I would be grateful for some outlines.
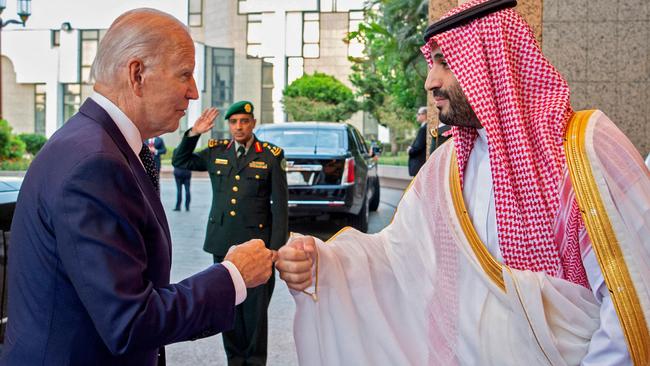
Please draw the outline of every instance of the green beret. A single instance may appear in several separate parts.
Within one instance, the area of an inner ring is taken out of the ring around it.
[[[235,103],[230,106],[225,114],[225,118],[227,121],[231,115],[236,114],[251,114],[252,116],[254,108],[253,105],[250,101],[244,101],[246,100],[242,101],[239,101]]]

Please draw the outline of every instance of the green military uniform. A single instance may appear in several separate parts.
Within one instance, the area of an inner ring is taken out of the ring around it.
[[[212,185],[213,197],[207,227],[204,250],[214,255],[215,262],[221,262],[232,245],[240,244],[251,239],[262,239],[268,248],[276,250],[286,243],[288,235],[288,195],[284,155],[282,149],[270,143],[259,141],[253,134],[253,142],[243,158],[238,159],[234,140],[209,140],[207,148],[197,153],[193,153],[200,136],[188,137],[188,130],[174,153],[172,165],[196,171],[208,171]],[[236,308],[235,330],[224,333],[224,342],[230,365],[241,364],[265,364],[266,358],[267,322],[267,310],[274,286],[274,274],[268,282],[253,289],[248,289],[246,300]],[[237,111],[235,103],[226,114],[226,119]],[[240,113],[252,113],[252,103],[249,109]]]

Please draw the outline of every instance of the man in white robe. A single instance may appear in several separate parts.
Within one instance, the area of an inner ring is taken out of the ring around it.
[[[391,224],[378,234],[367,235],[351,229],[342,231],[326,243],[311,237],[294,237],[280,252],[276,267],[293,292],[297,307],[294,332],[301,365],[648,365],[650,355],[650,175],[637,151],[615,125],[600,111],[574,112],[569,103],[569,86],[541,52],[528,25],[512,8],[513,0],[474,0],[458,7],[427,29],[423,51],[430,68],[425,88],[432,93],[442,122],[453,126],[453,141],[436,150],[406,191]]]

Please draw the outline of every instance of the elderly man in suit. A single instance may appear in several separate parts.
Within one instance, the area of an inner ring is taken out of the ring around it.
[[[198,98],[194,77],[194,46],[186,27],[171,15],[152,9],[136,9],[123,14],[114,21],[101,43],[93,66],[94,92],[75,115],[52,137],[33,162],[25,177],[18,200],[12,227],[12,251],[9,261],[9,320],[1,364],[16,365],[164,365],[164,345],[213,335],[233,326],[235,306],[246,298],[246,289],[266,282],[271,274],[273,253],[259,240],[252,240],[229,251],[222,263],[217,263],[177,284],[170,284],[171,244],[169,229],[158,194],[152,157],[142,140],[176,130],[190,100]]]

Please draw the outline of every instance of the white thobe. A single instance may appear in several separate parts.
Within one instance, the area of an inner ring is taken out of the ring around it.
[[[497,261],[503,262],[498,241],[494,195],[487,141],[487,135],[485,129],[479,129],[477,137],[464,173],[463,195],[469,215],[476,231],[482,242],[486,244],[488,250]],[[583,262],[589,283],[596,298],[601,305],[600,310],[601,323],[599,329],[593,335],[588,352],[582,362],[582,366],[601,365],[626,365],[631,364],[629,353],[611,298],[598,263],[592,249],[585,258]],[[468,283],[460,288],[472,297],[461,297],[461,312],[467,316],[476,319],[480,317],[481,306],[476,304],[476,299],[485,299],[487,295],[487,289],[481,287],[482,294],[477,294],[475,286]],[[470,351],[471,347],[466,341],[461,339],[460,344],[460,353],[470,360],[469,364],[480,364],[479,356]],[[470,277],[462,276],[460,281],[471,281]],[[462,301],[462,298],[473,298],[472,302]]]

